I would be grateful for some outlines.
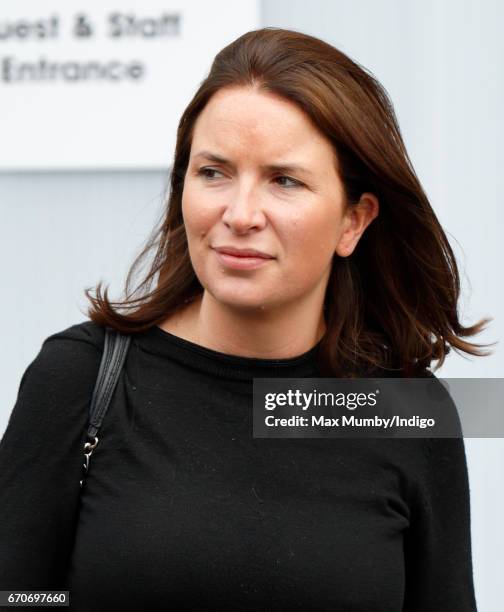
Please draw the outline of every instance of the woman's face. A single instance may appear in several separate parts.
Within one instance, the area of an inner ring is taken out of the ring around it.
[[[195,123],[189,162],[183,188],[182,209],[192,264],[200,283],[216,300],[228,306],[248,309],[285,307],[294,302],[323,303],[333,255],[348,256],[373,216],[345,213],[343,186],[337,174],[332,146],[295,104],[273,95],[242,87],[220,89],[209,101]],[[222,256],[215,250],[224,247],[258,250],[270,256],[254,267],[254,262]],[[291,168],[273,168],[282,165]]]

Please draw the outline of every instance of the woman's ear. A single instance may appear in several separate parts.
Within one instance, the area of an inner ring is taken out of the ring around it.
[[[335,251],[340,257],[346,257],[352,254],[360,238],[370,223],[378,216],[379,210],[379,203],[377,198],[374,194],[366,192],[362,194],[358,203],[348,206],[344,214],[343,223],[344,228],[337,245]]]

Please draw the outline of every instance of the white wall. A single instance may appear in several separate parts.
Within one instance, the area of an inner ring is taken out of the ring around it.
[[[1,420],[0,429],[3,433],[11,409],[14,404],[22,372],[35,356],[46,336],[85,319],[85,308],[88,303],[83,292],[85,287],[94,286],[100,278],[111,285],[111,295],[119,297],[130,264],[144,242],[162,209],[169,173],[168,167],[166,172],[112,173],[36,173],[0,174],[0,205],[1,223],[0,258],[2,262],[2,299],[0,303],[0,320],[4,323],[3,349],[0,353],[0,368],[3,373]]]
[[[496,317],[488,332],[479,336],[481,342],[501,340],[503,328],[504,284],[501,269],[504,251],[500,235],[502,228],[503,149],[504,123],[500,115],[504,91],[503,42],[500,31],[504,18],[504,5],[496,0],[411,0],[362,0],[350,3],[339,0],[263,0],[261,25],[293,28],[318,36],[337,46],[375,74],[392,97],[410,157],[455,250],[463,276],[462,314],[468,323],[487,315]],[[47,336],[85,318],[78,309],[84,305],[82,289],[101,278],[111,283],[112,294],[119,294],[128,267],[151,228],[163,202],[167,173],[151,172],[110,173],[32,174],[0,174],[0,259],[4,263],[0,315],[4,328],[0,366],[4,376],[1,393],[0,428],[2,433],[14,403],[21,374]],[[503,439],[466,439],[472,502],[474,570],[479,612],[499,612],[503,571],[504,447]],[[452,353],[438,375],[446,377],[503,377],[504,353],[500,345],[491,357],[468,359]]]

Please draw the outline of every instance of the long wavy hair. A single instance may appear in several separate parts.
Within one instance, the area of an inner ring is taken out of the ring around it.
[[[254,87],[261,91],[274,93],[298,105],[333,145],[348,206],[355,205],[364,191],[375,193],[380,203],[380,213],[365,231],[352,254],[347,257],[334,256],[324,304],[326,329],[317,358],[322,375],[345,377],[369,375],[375,372],[393,372],[395,376],[422,376],[435,359],[439,369],[451,349],[478,356],[491,354],[480,349],[486,345],[470,343],[462,338],[478,334],[492,318],[486,318],[467,328],[460,323],[457,308],[460,292],[459,274],[454,254],[413,168],[405,147],[392,104],[384,88],[368,71],[330,44],[300,32],[268,27],[246,33],[221,50],[214,59],[210,70],[180,119],[166,205],[153,231],[128,272],[123,300],[112,302],[108,300],[108,286],[103,292],[101,279],[91,296],[92,287],[84,290],[91,303],[86,314],[95,322],[129,334],[141,332],[160,323],[168,316],[203,292],[203,287],[196,276],[190,259],[181,206],[185,175],[188,164],[195,121],[213,95],[224,87]],[[133,289],[133,279],[150,252],[155,256],[141,279]]]

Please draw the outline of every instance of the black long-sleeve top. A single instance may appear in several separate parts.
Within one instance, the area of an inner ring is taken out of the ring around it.
[[[156,327],[134,336],[119,383],[99,434],[100,441],[91,459],[86,487],[80,492],[85,434],[91,398],[103,349],[104,330],[89,320],[49,336],[22,376],[17,399],[0,445],[0,590],[70,590],[70,610],[230,610],[286,610],[356,612],[472,612],[476,610],[472,575],[469,490],[463,438],[342,439],[264,439],[252,437],[252,382],[254,377],[316,377],[315,348],[295,358],[272,360],[227,355],[195,344]]]

